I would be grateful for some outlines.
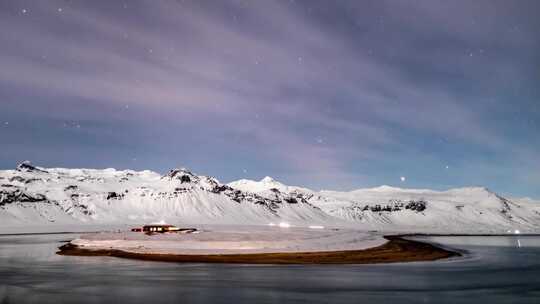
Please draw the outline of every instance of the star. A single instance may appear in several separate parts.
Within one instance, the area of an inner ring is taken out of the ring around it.
[[[405,182],[406,181],[406,177],[402,176],[400,178],[401,182]]]
[[[26,15],[27,11],[26,9],[22,9],[21,11],[24,15],[25,13]]]
[[[62,8],[58,8],[58,12],[62,12],[64,10]]]
[[[449,166],[448,165],[444,168],[449,169]]]

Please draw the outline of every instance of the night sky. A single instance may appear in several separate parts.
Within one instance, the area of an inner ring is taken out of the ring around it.
[[[213,175],[225,183],[240,178],[259,179],[268,174],[285,183],[325,189],[345,190],[382,185],[442,189],[471,185],[484,186],[506,195],[540,197],[540,1],[434,1],[204,1],[0,1],[0,169],[10,169],[27,159],[43,167],[72,167],[149,169],[161,172],[184,166],[200,174]]]

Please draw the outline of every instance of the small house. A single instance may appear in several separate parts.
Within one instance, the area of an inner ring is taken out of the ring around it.
[[[161,233],[168,232],[176,232],[180,230],[181,229],[177,227],[172,225],[166,224],[149,224],[151,225],[146,225],[142,227],[142,231],[145,232],[157,232]]]

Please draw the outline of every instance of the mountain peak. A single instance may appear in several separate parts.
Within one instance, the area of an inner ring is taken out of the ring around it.
[[[260,182],[267,183],[273,183],[277,182],[271,177],[267,176],[263,178],[263,180],[262,178]]]
[[[401,191],[404,189],[400,188],[387,185],[381,185],[381,186],[373,188],[370,190],[379,191]]]
[[[41,172],[46,173],[48,172],[37,167],[32,165],[30,161],[26,160],[24,161],[18,165],[17,165],[16,169],[17,171],[26,172]]]
[[[177,179],[182,181],[182,183],[187,182],[191,182],[199,179],[197,176],[187,169],[185,168],[181,168],[179,169],[173,169],[168,172],[163,178],[169,178],[170,180]]]

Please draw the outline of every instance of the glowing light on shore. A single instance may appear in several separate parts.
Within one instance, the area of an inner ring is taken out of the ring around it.
[[[313,229],[324,229],[324,226],[316,225],[311,225],[309,226],[308,227],[308,228]]]
[[[284,222],[280,222],[279,225],[279,227],[284,228],[288,228],[292,226],[288,223]]]
[[[518,229],[514,230],[514,234],[520,234],[520,230],[516,230]]]
[[[276,224],[274,223],[269,223],[268,226],[276,226]]]

